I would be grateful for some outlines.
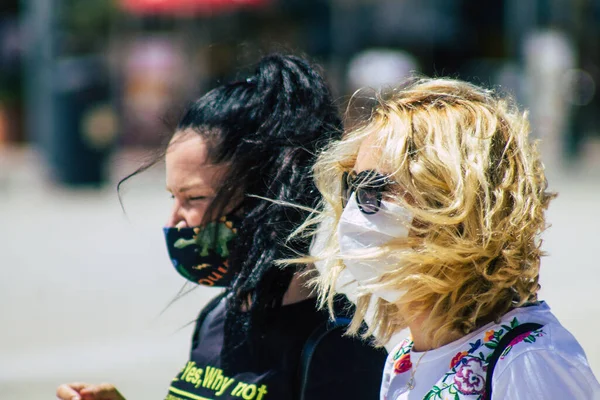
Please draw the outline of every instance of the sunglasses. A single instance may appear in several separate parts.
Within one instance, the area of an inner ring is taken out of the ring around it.
[[[387,177],[375,171],[370,170],[366,170],[357,174],[353,172],[344,172],[342,176],[341,193],[343,209],[347,205],[349,200],[353,193],[356,193],[356,198],[358,206],[361,212],[369,215],[377,213],[381,207],[382,193],[388,189],[393,182]]]

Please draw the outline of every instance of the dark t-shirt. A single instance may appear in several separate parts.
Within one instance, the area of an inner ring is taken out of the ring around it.
[[[315,299],[311,299],[281,307],[270,312],[265,322],[259,352],[242,339],[237,347],[230,349],[229,360],[240,360],[224,368],[222,359],[223,353],[225,314],[225,300],[220,297],[207,306],[211,311],[202,313],[195,331],[190,359],[173,381],[166,400],[205,400],[228,399],[263,400],[293,400],[299,398],[301,353],[309,336],[327,322],[328,314],[324,311],[317,311]],[[344,329],[334,329],[326,334],[317,346],[311,360],[304,398],[308,400],[378,399],[382,371],[387,354],[384,349],[376,349],[363,340],[341,336]]]

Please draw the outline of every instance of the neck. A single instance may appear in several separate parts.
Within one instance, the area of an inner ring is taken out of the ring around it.
[[[316,295],[313,290],[310,289],[307,284],[311,277],[310,274],[296,273],[292,279],[288,288],[282,299],[282,305],[286,305],[296,303],[307,299],[315,296]]]
[[[454,334],[450,333],[444,336],[442,341],[434,346],[433,340],[422,332],[425,327],[425,321],[429,315],[426,314],[419,317],[409,324],[409,329],[412,337],[413,345],[412,349],[416,352],[420,352],[432,350],[439,348],[458,339],[463,335]],[[439,327],[432,329],[427,329],[431,332],[435,332]]]
[[[409,329],[411,333],[413,344],[413,350],[417,352],[429,351],[440,347],[446,344],[451,342],[453,340],[446,340],[446,337],[440,344],[434,345],[432,338],[424,334],[425,323],[430,314],[426,313],[416,318],[413,322],[409,324]],[[429,332],[434,332],[437,330],[435,329],[428,329]]]
[[[427,319],[428,315],[422,315],[409,324],[409,328],[411,335],[413,343],[412,349],[417,352],[421,352],[431,350],[432,348],[431,340],[423,334],[424,321]]]

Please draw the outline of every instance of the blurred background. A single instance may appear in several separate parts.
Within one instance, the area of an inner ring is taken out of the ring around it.
[[[595,333],[600,329],[600,302],[594,296],[600,276],[595,260],[599,238],[597,212],[600,196],[600,99],[596,89],[600,81],[600,0],[219,0],[1,0],[0,15],[0,398],[51,399],[58,384],[72,381],[113,382],[128,399],[163,399],[172,378],[186,361],[192,320],[215,291],[201,287],[171,304],[184,283],[169,264],[161,230],[170,206],[161,164],[128,182],[122,191],[124,213],[115,191],[118,180],[152,157],[176,121],[186,102],[233,75],[244,80],[250,65],[269,50],[285,50],[307,55],[322,65],[343,111],[351,95],[360,87],[376,88],[402,81],[414,71],[424,74],[456,77],[509,92],[530,111],[534,135],[541,140],[551,188],[561,194],[548,211],[550,226],[544,237],[548,257],[542,261],[542,296],[581,342],[596,373],[600,375],[600,347]]]

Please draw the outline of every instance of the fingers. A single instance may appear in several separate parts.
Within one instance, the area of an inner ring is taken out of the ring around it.
[[[81,398],[84,400],[125,400],[120,394],[114,386],[114,385],[106,383],[96,385],[90,385],[84,388],[80,392]]]
[[[59,400],[125,400],[115,387],[111,384],[106,383],[95,385],[84,383],[72,383],[60,385],[57,389],[56,395]]]
[[[70,384],[66,384],[60,385],[57,389],[56,395],[58,399],[63,400],[80,400],[81,397],[79,392],[83,389],[89,385],[85,383],[72,383]]]

